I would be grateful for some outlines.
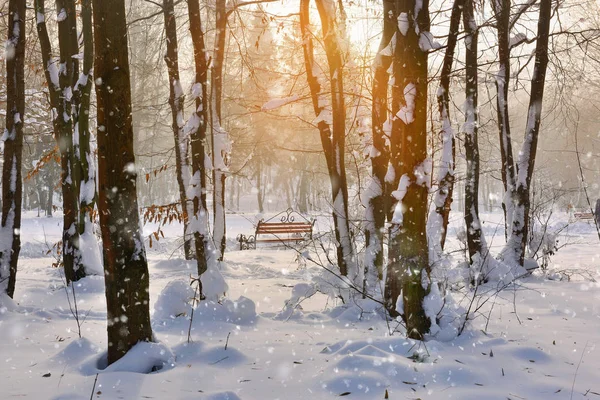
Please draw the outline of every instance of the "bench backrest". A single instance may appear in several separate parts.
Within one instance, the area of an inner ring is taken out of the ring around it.
[[[257,224],[256,233],[257,235],[262,234],[270,234],[274,235],[281,234],[312,233],[312,224],[305,222],[262,222],[262,221]]]

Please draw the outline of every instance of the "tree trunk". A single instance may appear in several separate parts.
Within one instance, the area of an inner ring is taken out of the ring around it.
[[[59,85],[61,89],[61,95],[58,103],[56,123],[57,127],[56,132],[61,158],[61,186],[63,194],[63,260],[66,279],[67,283],[78,280],[86,275],[82,263],[82,257],[79,247],[78,219],[79,215],[79,186],[81,182],[81,171],[78,142],[74,138],[73,106],[78,106],[73,95],[78,76],[78,59],[74,57],[79,53],[77,37],[75,0],[57,0],[56,4],[58,18],[58,41],[60,54]]]
[[[354,253],[350,233],[347,181],[344,161],[345,151],[345,113],[342,58],[336,31],[335,15],[332,15],[334,9],[332,4],[325,4],[328,0],[316,0],[317,8],[320,16],[326,53],[329,66],[329,75],[331,86],[331,99],[329,100],[323,92],[322,83],[318,80],[324,80],[315,61],[312,40],[309,30],[309,10],[310,0],[302,0],[300,4],[300,23],[302,32],[304,56],[308,83],[311,91],[311,95],[329,175],[332,192],[332,214],[334,225],[337,253],[337,262],[341,275],[348,276],[353,280],[359,278],[354,261]],[[327,108],[324,104],[331,104],[331,109]]]
[[[385,293],[386,305],[391,315],[401,314],[406,324],[408,336],[415,339],[423,339],[423,335],[429,331],[430,321],[426,315],[423,306],[424,297],[429,293],[429,276],[430,270],[426,229],[428,187],[429,179],[427,172],[427,127],[428,53],[419,46],[419,39],[429,33],[429,20],[428,1],[404,0],[396,0],[396,15],[398,15],[398,26],[393,62],[393,72],[394,84],[392,91],[392,111],[395,117],[392,123],[391,142],[391,161],[394,172],[394,176],[398,178],[398,188],[393,194],[396,200],[395,209],[389,233],[389,262],[387,270]],[[403,309],[397,310],[397,298],[402,295]]]
[[[478,126],[479,122],[478,113],[478,31],[475,20],[473,0],[464,0],[463,15],[463,23],[465,31],[465,46],[466,50],[465,73],[465,122],[463,126],[464,142],[467,167],[466,168],[465,195],[465,218],[467,238],[467,244],[471,266],[475,267],[477,272],[481,270],[485,264],[485,259],[488,255],[484,253],[484,237],[482,233],[478,202],[479,198],[479,185],[480,159],[478,143]]]
[[[136,177],[133,138],[130,79],[128,57],[127,30],[124,0],[93,0],[96,87],[98,124],[98,146],[99,162],[98,166],[99,192],[98,204],[103,242],[108,328],[108,365],[121,358],[132,346],[141,341],[152,341],[149,307],[149,276],[145,250],[140,229],[136,188]]]
[[[396,21],[394,17],[394,2],[390,0],[383,0],[383,33],[375,62],[375,67],[373,83],[372,127],[371,180],[367,195],[365,239],[366,243],[364,272],[365,280],[371,270],[376,273],[379,280],[383,279],[383,271],[384,255],[383,250],[384,228],[387,211],[390,205],[385,179],[389,163],[389,147],[386,136],[385,128],[388,117],[388,87],[389,75],[388,70],[392,60],[392,38],[395,32]],[[367,287],[369,282],[365,281]]]
[[[504,189],[504,194],[502,202],[502,206],[505,218],[505,238],[508,238],[510,229],[513,211],[515,184],[515,173],[508,105],[508,92],[510,81],[510,0],[500,0],[491,3],[496,19],[498,46],[499,71],[496,77],[497,99],[497,115],[499,134],[499,139],[501,154],[501,172]]]
[[[225,186],[229,152],[229,139],[228,134],[222,127],[222,81],[225,51],[227,20],[226,0],[216,0],[215,7],[216,14],[215,27],[215,45],[212,69],[211,102],[212,128],[211,132],[212,142],[213,180],[213,214],[214,218],[213,237],[218,260],[223,261],[226,244]]]
[[[257,198],[259,213],[263,214],[264,210],[264,206],[263,202],[264,198],[263,193],[263,187],[262,178],[261,163],[260,159],[258,159],[256,165],[256,182],[257,194]]]
[[[61,182],[63,209],[63,232],[62,236],[63,246],[62,250],[65,275],[67,283],[78,280],[86,275],[81,263],[82,259],[79,247],[79,233],[78,229],[79,209],[79,186],[81,182],[81,165],[79,157],[79,147],[75,150],[73,136],[73,105],[77,106],[77,102],[73,103],[73,97],[78,71],[78,60],[73,57],[79,53],[78,49],[75,8],[74,0],[56,0],[57,13],[62,17],[58,19],[60,60],[53,59],[52,49],[45,22],[45,7],[44,0],[35,0],[35,6],[37,18],[37,28],[43,62],[45,67],[45,75],[49,90],[50,104],[53,110],[53,126],[60,153],[61,165]]]
[[[433,199],[435,207],[430,213],[428,221],[428,234],[432,244],[432,256],[437,258],[444,248],[446,238],[454,188],[455,148],[455,141],[450,114],[450,78],[454,61],[454,56],[460,24],[461,14],[464,0],[455,0],[452,9],[447,44],[440,77],[440,86],[437,93],[437,101],[441,124],[442,154],[439,164],[438,175],[438,189]]]
[[[81,264],[86,273],[89,273],[90,263],[100,264],[97,241],[94,229],[94,210],[97,198],[96,181],[95,156],[91,146],[91,133],[89,127],[90,99],[93,77],[93,44],[92,7],[91,0],[81,0],[81,21],[84,51],[83,58],[83,70],[76,85],[76,91],[78,102],[75,115],[76,121],[75,134],[78,138],[79,144],[79,163],[81,170],[81,181],[79,189],[79,205],[78,228],[80,243],[79,248],[85,257],[82,257]]]
[[[192,249],[192,243],[193,237],[189,232],[189,217],[193,210],[189,206],[186,191],[190,181],[188,163],[188,138],[184,131],[184,114],[185,98],[180,81],[179,71],[178,54],[177,26],[174,8],[173,0],[163,0],[163,8],[167,48],[165,59],[168,70],[170,96],[169,101],[172,117],[172,128],[175,142],[176,176],[179,192],[180,202],[183,216],[184,234],[184,249],[185,257],[188,261],[193,258]]]
[[[3,138],[4,144],[4,159],[2,175],[2,218],[0,230],[0,295],[5,293],[12,299],[15,289],[18,259],[20,251],[21,210],[22,202],[22,178],[21,174],[23,139],[23,124],[25,117],[25,101],[24,76],[26,29],[25,30],[26,10],[25,0],[10,0],[8,7],[8,39],[6,43],[6,130]]]
[[[204,36],[201,23],[199,0],[188,0],[188,11],[190,23],[190,32],[194,51],[195,79],[193,94],[195,98],[195,110],[188,123],[190,137],[191,153],[192,179],[190,183],[190,193],[188,197],[192,198],[193,212],[190,225],[194,238],[198,273],[199,277],[207,270],[210,253],[207,249],[208,245],[207,239],[208,215],[206,195],[207,191],[205,167],[206,161],[206,135],[208,120],[208,68]],[[202,293],[202,287],[199,292]]]
[[[548,62],[548,44],[552,5],[551,0],[540,0],[540,6],[535,54],[535,64],[531,83],[530,98],[525,136],[519,156],[517,167],[516,194],[512,221],[511,234],[507,246],[507,251],[503,252],[505,260],[516,263],[523,266],[530,220],[529,216],[530,204],[530,188],[535,162],[539,134],[546,73]]]

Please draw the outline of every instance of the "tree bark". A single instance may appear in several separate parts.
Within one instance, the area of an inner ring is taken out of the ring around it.
[[[478,31],[475,19],[473,0],[464,0],[463,13],[463,23],[465,31],[465,46],[466,50],[465,71],[465,122],[463,126],[464,142],[467,167],[466,168],[465,193],[465,218],[467,238],[467,246],[471,265],[477,267],[479,272],[485,264],[485,259],[488,255],[484,253],[484,238],[479,217],[479,185],[480,159],[478,143],[478,126],[479,122],[478,111]]]
[[[141,341],[152,341],[149,307],[149,276],[146,255],[140,230],[136,185],[135,161],[133,147],[133,135],[130,80],[128,57],[127,30],[124,0],[93,0],[96,90],[98,109],[98,142],[99,166],[98,170],[99,188],[98,204],[103,242],[108,328],[108,364],[118,361],[132,346]]]
[[[79,148],[78,156],[81,178],[79,189],[79,205],[78,228],[80,243],[79,248],[82,253],[88,253],[81,260],[81,264],[86,274],[90,266],[85,263],[92,262],[100,264],[97,239],[94,230],[94,210],[97,198],[96,181],[95,155],[91,146],[91,133],[89,127],[90,101],[93,77],[94,45],[93,39],[92,8],[91,0],[81,0],[81,21],[83,41],[83,69],[74,91],[77,101],[74,117],[76,122],[74,133],[78,138]]]
[[[373,269],[377,271],[377,276],[379,280],[383,279],[383,271],[384,255],[383,250],[384,228],[387,212],[389,208],[389,191],[385,181],[389,160],[389,146],[385,128],[388,117],[388,87],[389,75],[388,70],[392,60],[392,54],[386,50],[393,48],[392,39],[396,30],[395,8],[393,0],[383,0],[383,32],[378,52],[375,61],[375,67],[372,91],[373,95],[372,114],[372,136],[371,167],[371,182],[367,198],[365,239],[366,243],[365,260],[365,278],[369,274],[369,270]]]
[[[213,215],[214,219],[213,236],[218,261],[223,261],[226,244],[225,186],[229,152],[229,137],[222,125],[222,103],[223,73],[227,24],[228,18],[226,4],[226,0],[216,0],[215,5],[216,18],[215,23],[215,43],[212,69],[211,102],[212,127],[211,132],[212,141],[213,181],[214,188],[213,193]]]
[[[398,25],[393,62],[392,112],[394,116],[391,135],[391,163],[398,182],[398,189],[393,194],[396,200],[395,209],[389,233],[389,262],[387,270],[385,293],[386,306],[392,316],[401,314],[406,324],[408,336],[415,339],[423,339],[423,335],[429,331],[430,321],[423,308],[423,302],[430,288],[429,276],[430,270],[426,230],[427,202],[429,178],[427,174],[427,130],[428,52],[419,46],[420,38],[428,33],[430,24],[428,5],[428,1],[404,0],[396,0],[396,15],[398,15]],[[397,298],[402,295],[403,310],[397,310]]]
[[[189,223],[189,216],[193,211],[188,202],[186,191],[190,181],[188,165],[188,138],[184,131],[184,114],[185,98],[181,84],[179,72],[177,26],[173,0],[163,0],[163,9],[167,50],[165,56],[165,61],[167,65],[169,80],[169,88],[170,94],[169,101],[172,117],[172,128],[174,136],[175,146],[176,170],[176,177],[179,190],[180,204],[182,209],[184,230],[184,251],[185,257],[188,261],[193,258],[192,249],[192,245],[193,235],[190,234]]]
[[[60,56],[59,61],[52,57],[52,48],[45,22],[45,5],[44,0],[35,0],[35,4],[38,34],[45,71],[45,75],[49,90],[50,104],[52,108],[54,135],[59,147],[61,163],[61,185],[63,201],[63,232],[62,236],[63,246],[62,251],[65,276],[67,283],[78,280],[86,275],[79,246],[79,232],[78,228],[79,210],[79,186],[81,182],[81,165],[79,157],[79,147],[74,147],[73,103],[78,71],[78,61],[74,56],[78,54],[78,50],[75,7],[74,0],[56,0],[57,13],[61,16],[58,23],[59,32],[58,37]]]
[[[510,0],[499,0],[492,2],[492,6],[496,19],[498,46],[499,70],[496,78],[497,98],[497,115],[499,134],[499,139],[501,154],[501,172],[504,189],[504,194],[502,202],[502,206],[505,218],[505,238],[508,239],[512,219],[514,198],[515,182],[515,172],[508,105],[508,92],[510,81]]]
[[[0,230],[0,294],[5,293],[12,298],[15,290],[18,259],[20,251],[20,239],[22,196],[22,178],[21,174],[23,139],[23,127],[25,107],[24,73],[26,30],[25,26],[26,16],[26,5],[24,0],[10,0],[8,7],[8,39],[6,45],[6,129],[3,137],[4,145],[4,159],[2,175],[2,218]]]
[[[193,205],[192,227],[191,231],[194,236],[198,272],[198,276],[202,275],[207,269],[209,256],[207,237],[208,221],[208,215],[206,195],[207,191],[205,167],[206,161],[206,136],[208,120],[208,67],[204,36],[201,23],[199,0],[188,0],[188,11],[190,22],[190,31],[194,52],[195,74],[195,83],[194,87],[195,109],[189,124],[190,134],[192,175],[192,179],[190,183],[190,195]],[[202,287],[199,292],[202,293]]]

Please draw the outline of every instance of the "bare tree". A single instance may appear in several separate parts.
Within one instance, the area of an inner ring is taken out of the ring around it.
[[[187,189],[189,185],[190,177],[188,165],[188,156],[189,140],[184,130],[185,126],[184,115],[185,98],[180,80],[178,54],[178,49],[177,26],[174,8],[173,0],[163,0],[163,9],[167,49],[165,56],[165,61],[167,65],[169,81],[169,93],[170,91],[169,104],[171,109],[172,121],[172,127],[175,143],[176,175],[183,218],[184,232],[184,250],[185,256],[188,260],[192,258],[192,243],[193,237],[189,232],[189,218],[193,211],[191,208],[187,198]]]
[[[98,107],[98,162],[99,196],[98,204],[103,242],[108,328],[108,364],[118,361],[132,346],[141,341],[152,341],[149,307],[149,276],[146,255],[140,230],[136,189],[136,179],[131,108],[131,96],[126,17],[124,0],[93,0],[95,55],[96,92]]]
[[[484,262],[486,255],[483,251],[485,242],[479,217],[479,186],[480,158],[478,140],[479,117],[478,104],[478,28],[475,20],[473,0],[464,0],[463,11],[463,23],[466,35],[465,36],[466,57],[465,66],[465,122],[463,129],[466,160],[467,165],[465,187],[465,218],[467,238],[467,246],[471,264],[478,262]]]
[[[437,94],[437,100],[441,127],[442,153],[438,169],[438,189],[434,197],[434,208],[430,213],[428,220],[428,234],[432,244],[433,256],[437,256],[444,248],[451,207],[455,176],[455,141],[450,114],[450,80],[454,61],[454,57],[460,25],[461,16],[464,0],[455,0],[452,8],[447,43],[440,75],[440,84]]]
[[[337,29],[335,6],[331,0],[315,0],[320,17],[324,43],[329,69],[329,76],[331,91],[331,97],[327,98],[324,86],[327,80],[314,59],[313,41],[309,31],[310,21],[309,16],[310,0],[300,0],[300,22],[306,72],[318,128],[330,178],[333,210],[332,214],[336,239],[337,261],[341,275],[348,276],[352,279],[356,278],[359,272],[355,270],[354,252],[350,234],[350,229],[348,209],[348,193],[346,172],[344,161],[345,157],[346,117],[344,91],[342,58]]]
[[[5,293],[12,298],[14,294],[20,245],[22,190],[21,166],[23,142],[23,127],[25,107],[24,72],[26,31],[25,27],[26,15],[26,5],[24,0],[10,0],[8,7],[8,39],[6,45],[6,129],[3,136],[4,146],[4,159],[2,175],[2,218],[0,230],[0,294]]]
[[[510,235],[506,249],[502,252],[505,260],[523,265],[529,225],[530,194],[531,180],[534,168],[538,142],[545,82],[548,60],[548,46],[552,5],[552,0],[540,0],[540,6],[537,31],[537,39],[535,51],[535,61],[533,74],[531,81],[530,98],[525,132],[525,136],[516,167],[517,173],[513,215]]]
[[[499,133],[499,140],[501,155],[501,174],[505,192],[503,198],[502,205],[505,217],[505,237],[508,238],[510,228],[512,220],[515,184],[515,173],[510,124],[508,102],[508,98],[510,79],[510,37],[511,25],[510,0],[492,1],[492,7],[495,15],[497,32],[498,46],[499,71],[496,76],[496,82],[497,94],[496,99],[497,117]]]

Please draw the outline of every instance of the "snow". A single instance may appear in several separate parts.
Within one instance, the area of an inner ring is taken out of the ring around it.
[[[59,22],[65,21],[67,18],[67,13],[65,9],[63,8],[61,8],[61,9],[57,15],[56,17],[56,21]]]
[[[402,35],[405,36],[407,35],[410,25],[409,18],[408,14],[406,12],[402,12],[398,17],[398,27]]]
[[[417,87],[412,83],[408,83],[405,87],[403,92],[405,100],[405,105],[400,109],[396,115],[396,117],[401,119],[406,125],[411,124],[414,120],[415,105],[416,101],[417,91]]]
[[[427,51],[441,48],[443,46],[438,42],[436,41],[431,33],[432,32],[421,32],[420,36],[419,37],[419,46],[422,51]]]
[[[390,398],[525,399],[570,398],[585,400],[600,392],[597,381],[600,359],[597,354],[600,325],[600,284],[585,278],[556,280],[570,268],[586,271],[599,280],[598,253],[594,227],[583,222],[575,222],[569,232],[578,243],[562,249],[554,256],[548,273],[536,272],[499,292],[497,282],[480,286],[472,307],[480,307],[470,318],[463,333],[456,338],[472,299],[473,289],[449,290],[450,282],[439,285],[433,280],[424,308],[434,325],[426,343],[407,339],[401,323],[383,320],[382,304],[356,296],[346,305],[317,291],[340,281],[333,277],[316,287],[313,278],[322,276],[323,268],[310,263],[300,264],[295,250],[277,248],[237,251],[233,242],[226,255],[226,263],[217,267],[229,286],[226,298],[201,302],[194,310],[190,343],[187,339],[194,286],[189,286],[189,276],[195,274],[196,264],[181,258],[176,237],[181,230],[181,225],[166,226],[163,247],[149,249],[150,296],[155,343],[140,343],[120,361],[106,368],[106,320],[103,277],[89,276],[76,284],[78,308],[87,315],[79,340],[58,270],[51,267],[45,244],[61,238],[61,215],[38,219],[33,212],[25,212],[22,226],[23,251],[14,302],[0,295],[0,353],[4,368],[0,369],[0,398],[88,399],[98,372],[94,398],[241,399],[245,400],[280,399],[294,400],[342,397],[361,399],[384,399],[386,389]],[[227,215],[228,240],[252,231],[253,214]],[[456,255],[451,267],[458,270],[461,256],[454,251],[461,246],[456,234],[464,218],[456,214],[451,222],[447,250]],[[483,232],[491,238],[497,224],[502,224],[502,212],[481,215]],[[318,233],[328,232],[331,220],[320,216],[315,228]],[[564,226],[569,217],[562,213],[551,221],[553,229]],[[496,253],[503,246],[501,234],[488,247]],[[307,248],[305,256],[316,259],[324,255]]]
[[[405,208],[402,202],[403,199],[406,194],[411,183],[410,178],[406,173],[400,179],[397,190],[391,193],[397,202],[394,208],[394,211],[391,223],[402,226],[403,222],[403,215]]]

